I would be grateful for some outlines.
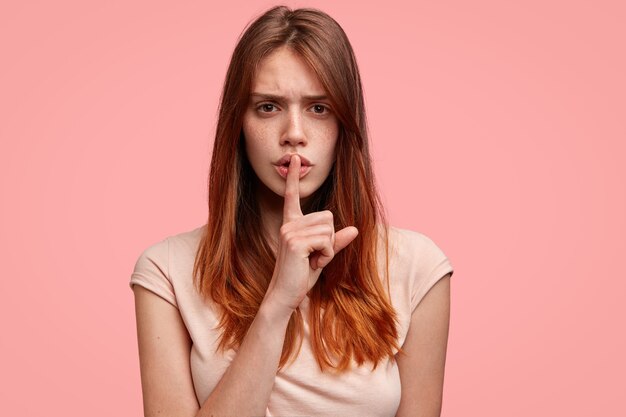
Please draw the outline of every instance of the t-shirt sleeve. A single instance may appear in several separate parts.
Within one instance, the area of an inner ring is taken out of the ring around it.
[[[417,262],[416,273],[413,279],[411,291],[411,312],[414,311],[419,303],[433,286],[448,273],[453,274],[453,267],[450,261],[442,250],[427,235],[416,233],[417,243],[417,252],[415,255],[415,262]]]
[[[143,251],[137,260],[129,283],[131,290],[134,285],[139,285],[151,291],[167,301],[174,306],[178,308],[174,290],[169,274],[169,240],[167,238],[157,243],[152,245]]]

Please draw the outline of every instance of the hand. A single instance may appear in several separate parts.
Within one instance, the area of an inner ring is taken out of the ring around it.
[[[336,254],[354,240],[358,234],[358,230],[353,226],[346,227],[335,233],[332,211],[327,210],[303,215],[300,204],[299,181],[301,161],[299,155],[293,155],[290,161],[286,182],[284,199],[283,220],[279,235],[276,265],[266,295],[272,301],[291,310],[295,310],[316,282],[325,266],[329,264]]]

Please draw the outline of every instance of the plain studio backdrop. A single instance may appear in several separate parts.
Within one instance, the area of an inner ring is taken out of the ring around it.
[[[451,321],[442,416],[564,416],[626,416],[624,393],[626,369],[625,275],[620,266],[626,251],[626,57],[626,9],[622,1],[389,1],[385,2],[337,1],[285,2],[290,7],[318,7],[339,21],[352,42],[362,73],[376,176],[393,225],[425,233],[442,248],[453,264]],[[230,55],[245,24],[276,3],[233,0],[228,2],[190,1],[13,1],[0,5],[0,247],[4,272],[1,281],[0,414],[4,416],[139,416],[142,406],[133,294],[127,283],[141,250],[169,235],[191,230],[207,221],[207,179],[219,97]]]

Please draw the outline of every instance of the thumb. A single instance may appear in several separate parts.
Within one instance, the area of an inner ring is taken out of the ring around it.
[[[334,252],[335,254],[346,247],[350,243],[357,237],[358,233],[358,229],[353,226],[348,226],[335,233],[335,237]]]

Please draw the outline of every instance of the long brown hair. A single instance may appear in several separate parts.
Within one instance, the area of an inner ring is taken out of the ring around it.
[[[222,350],[239,347],[261,304],[273,273],[276,258],[261,230],[261,218],[253,187],[255,175],[246,157],[242,125],[253,79],[260,61],[277,48],[286,46],[301,56],[315,72],[326,91],[340,124],[336,160],[328,177],[312,198],[310,211],[329,210],[333,212],[336,231],[351,224],[358,229],[359,235],[326,266],[314,287],[309,292],[311,341],[313,353],[321,369],[343,371],[349,368],[352,359],[359,365],[370,361],[375,369],[379,361],[387,357],[394,361],[393,348],[400,349],[397,343],[396,315],[377,270],[377,249],[379,237],[384,242],[387,277],[388,273],[388,224],[376,187],[369,154],[367,128],[361,82],[355,56],[346,34],[336,21],[322,11],[310,8],[290,9],[285,6],[275,6],[247,25],[233,52],[220,99],[219,114],[209,176],[209,215],[206,229],[201,239],[194,266],[194,285],[205,300],[212,300],[221,312],[219,327],[222,331],[218,348]],[[289,358],[298,354],[303,337],[303,318],[299,307],[290,317],[279,365],[282,369]]]

